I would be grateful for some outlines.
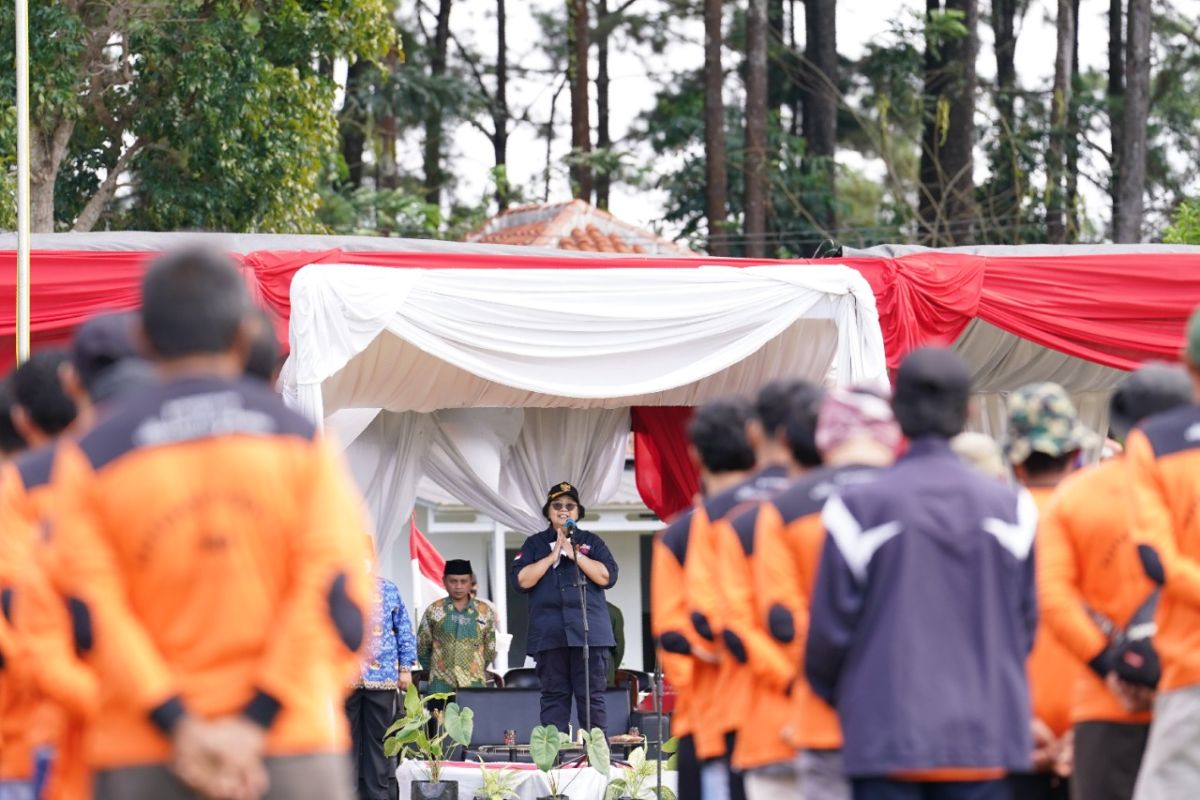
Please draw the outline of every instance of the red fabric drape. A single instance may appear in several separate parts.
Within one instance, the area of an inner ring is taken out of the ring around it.
[[[890,367],[895,367],[910,350],[925,343],[949,343],[976,317],[1033,342],[1091,361],[1127,370],[1148,359],[1174,360],[1181,348],[1186,317],[1200,302],[1200,255],[1188,253],[1057,254],[986,256],[928,250],[893,258],[851,258],[840,261],[861,272],[875,293]],[[280,340],[286,348],[291,279],[305,264],[342,262],[404,268],[672,268],[759,263],[733,259],[616,257],[608,258],[531,254],[384,252],[315,251],[257,251],[238,256],[255,297],[274,313]],[[136,309],[139,280],[154,252],[120,250],[40,251],[32,253],[31,335],[34,348],[65,344],[78,324],[99,311]],[[635,434],[639,488],[648,506],[665,518],[688,505],[697,483],[686,458],[685,410],[641,410],[634,416],[643,418],[641,434]],[[15,251],[0,251],[0,370],[12,364],[15,327]]]
[[[699,489],[698,475],[689,458],[686,428],[694,410],[689,407],[665,407],[634,407],[631,411],[631,424],[634,440],[634,457],[637,487],[644,503],[661,519],[667,520],[691,505]]]

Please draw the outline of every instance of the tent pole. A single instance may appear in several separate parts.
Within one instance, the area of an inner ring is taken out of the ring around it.
[[[29,99],[28,0],[15,0],[17,140],[17,242],[16,355],[18,364],[28,360],[30,348],[30,146]]]
[[[496,611],[496,626],[498,634],[508,634],[507,594],[507,562],[505,549],[506,537],[505,528],[500,522],[494,521],[491,541],[490,578],[492,601]],[[500,653],[498,647],[496,661],[493,665],[493,669],[502,674],[508,669],[507,653]]]

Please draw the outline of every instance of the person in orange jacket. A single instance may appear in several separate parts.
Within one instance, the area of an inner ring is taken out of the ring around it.
[[[1038,570],[1039,596],[1043,623],[1080,663],[1089,666],[1073,690],[1072,714],[1074,740],[1071,788],[1073,800],[1130,800],[1150,728],[1150,704],[1158,670],[1132,669],[1122,661],[1124,642],[1137,641],[1138,627],[1152,626],[1157,597],[1155,585],[1144,574],[1129,535],[1126,513],[1128,498],[1128,467],[1124,458],[1119,455],[1064,480],[1041,520]],[[1131,374],[1117,387],[1110,401],[1110,435],[1123,442],[1140,420],[1190,403],[1191,386],[1183,370],[1164,366],[1146,366]]]
[[[1069,396],[1063,388],[1053,383],[1036,383],[1019,388],[1008,399],[1008,431],[1005,451],[1019,482],[1029,490],[1040,514],[1044,514],[1056,489],[1072,470],[1081,451],[1098,441],[1098,437],[1083,425]],[[1071,719],[1071,690],[1082,675],[1083,669],[1068,649],[1041,620],[1027,664],[1033,712],[1033,772],[1010,776],[1016,796],[1036,800],[1066,800],[1070,795],[1068,773]],[[1035,539],[1035,563],[1040,578],[1041,564],[1045,557],[1043,536]]]
[[[64,590],[79,601],[91,640],[86,659],[101,681],[100,711],[89,727],[87,745],[97,799],[272,798],[343,800],[351,796],[348,728],[341,707],[358,665],[371,589],[363,507],[340,462],[311,423],[292,412],[258,380],[241,376],[256,327],[244,281],[228,258],[198,249],[161,256],[142,279],[140,329],[161,381],[121,403],[77,441],[60,443],[53,468],[59,507],[48,536]]]
[[[1200,504],[1200,482],[1196,468],[1200,460],[1200,407],[1194,403],[1144,420],[1127,439],[1126,452],[1132,490],[1132,535],[1144,572],[1161,589],[1153,643],[1161,664],[1161,677],[1154,705],[1154,717],[1134,792],[1134,800],[1162,800],[1200,796],[1200,522],[1195,511]],[[1200,398],[1200,309],[1188,321],[1184,356],[1195,399]],[[1151,659],[1151,652],[1133,650],[1134,661]]]
[[[788,422],[788,438],[797,462],[804,465],[819,458],[824,465],[805,474],[789,490],[734,522],[741,543],[753,551],[754,617],[759,647],[750,649],[748,662],[761,686],[759,708],[773,720],[756,734],[750,733],[750,718],[746,718],[747,736],[772,736],[799,754],[794,760],[794,779],[789,784],[787,774],[763,781],[763,798],[794,792],[808,800],[849,800],[850,786],[843,773],[840,756],[841,731],[835,710],[812,692],[802,674],[803,646],[807,633],[810,600],[825,536],[820,514],[826,500],[846,486],[871,480],[877,468],[891,463],[903,438],[887,400],[869,389],[833,389],[821,401],[814,427],[799,413]],[[748,787],[760,783],[748,777]]]
[[[692,534],[708,525],[703,505],[699,503],[679,515],[653,541],[651,571],[651,628],[660,648],[664,674],[676,691],[676,703],[671,722],[671,735],[678,739],[678,796],[699,798],[701,794],[700,771],[696,742],[697,718],[692,674],[707,643],[692,628],[687,593],[680,588],[685,586],[688,560],[697,557],[696,537]],[[689,455],[698,468],[705,494],[717,494],[743,482],[754,466],[754,452],[747,441],[745,428],[749,417],[749,408],[742,402],[713,401],[700,408],[689,425]]]
[[[790,457],[784,432],[793,397],[810,385],[802,381],[775,381],[760,389],[753,406],[753,413],[747,424],[747,439],[756,453],[756,469],[744,482],[721,493],[704,498],[706,526],[697,532],[697,557],[688,561],[687,587],[693,627],[717,659],[715,664],[702,663],[694,675],[700,735],[696,742],[701,759],[707,759],[703,774],[707,797],[743,799],[745,794],[742,772],[730,768],[738,729],[752,692],[751,677],[725,649],[722,634],[726,606],[719,587],[727,581],[736,581],[744,570],[723,562],[719,545],[722,522],[781,492],[787,486]]]
[[[762,585],[767,561],[778,563],[788,555],[757,540],[754,534],[759,520],[772,516],[774,498],[718,523],[718,555],[722,568],[720,595],[723,604],[722,639],[736,679],[748,686],[747,701],[741,705],[732,760],[733,769],[743,774],[747,798],[769,798],[796,788],[794,769],[795,747],[780,734],[790,720],[789,685],[795,680],[800,652],[794,641],[780,646],[766,627],[771,608],[759,606],[764,594],[775,589],[793,595],[796,587],[776,581],[777,576],[766,574],[774,585],[769,588]],[[814,441],[818,407],[824,392],[813,385],[795,385],[787,398],[786,416],[781,430],[788,448],[788,479],[793,482],[822,463]]]
[[[0,532],[5,544],[11,569],[3,579],[6,617],[10,627],[12,669],[0,678],[3,699],[0,703],[0,781],[5,785],[26,784],[33,797],[42,797],[49,765],[67,729],[64,708],[83,714],[94,705],[95,681],[79,664],[70,645],[66,606],[58,599],[47,578],[39,551],[38,532],[40,522],[52,505],[48,483],[55,439],[77,421],[77,407],[64,390],[59,375],[66,363],[66,354],[55,349],[39,351],[12,373],[13,405],[11,413],[14,428],[32,448],[16,455],[3,468],[0,514],[5,519]]]

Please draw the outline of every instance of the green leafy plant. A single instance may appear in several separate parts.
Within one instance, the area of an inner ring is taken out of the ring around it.
[[[389,757],[399,755],[403,758],[415,757],[425,762],[431,783],[439,783],[441,778],[441,764],[446,754],[446,739],[464,747],[469,746],[473,730],[473,709],[461,709],[456,703],[447,703],[443,710],[430,710],[426,704],[435,701],[446,701],[452,693],[435,693],[421,697],[414,686],[410,685],[404,697],[404,715],[385,732],[384,751]],[[433,735],[428,734],[430,721],[435,722]]]
[[[604,796],[606,800],[629,797],[635,800],[676,800],[676,795],[669,787],[652,785],[656,769],[655,761],[646,759],[645,748],[639,747],[631,752],[628,759],[629,766],[620,768],[622,776],[610,779]]]
[[[516,770],[508,769],[490,769],[480,758],[480,767],[482,786],[474,793],[475,800],[510,800],[518,797],[516,790],[520,777]]]
[[[558,731],[555,725],[542,725],[534,728],[531,733],[530,740],[530,752],[533,763],[546,775],[552,797],[560,795],[561,790],[553,771],[558,764],[558,758],[563,744],[569,740],[566,734]]]
[[[669,757],[663,767],[669,770],[678,770],[678,752],[679,742],[678,737],[671,737],[661,746],[661,753],[669,755]]]

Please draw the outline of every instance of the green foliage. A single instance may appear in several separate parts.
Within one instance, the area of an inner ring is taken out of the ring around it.
[[[581,732],[590,766],[608,779],[611,773],[611,757],[605,733],[599,727],[593,727],[590,732],[586,731]]]
[[[59,129],[70,133],[67,150],[54,184],[57,225],[69,227],[124,151],[129,151],[122,165],[133,177],[102,221],[107,226],[146,229],[208,229],[238,231],[318,231],[314,215],[319,202],[318,185],[337,143],[333,82],[316,65],[343,57],[379,58],[398,44],[386,0],[264,0],[253,4],[237,0],[127,0],[121,3],[31,3],[31,117],[35,135],[46,137]],[[13,62],[12,4],[0,4],[0,63]],[[0,96],[6,105],[14,94],[12,71],[0,72]],[[11,151],[11,137],[0,136],[0,164]]]
[[[514,769],[496,769],[488,768],[487,764],[480,759],[480,769],[482,785],[475,793],[475,800],[508,800],[518,797],[516,790],[520,780],[520,774]]]
[[[446,701],[453,693],[434,693],[421,697],[414,686],[410,685],[404,697],[404,714],[385,731],[384,750],[386,756],[415,757],[424,761],[428,770],[430,782],[438,783],[441,776],[441,762],[446,754],[446,738],[465,748],[469,745],[473,730],[473,709],[460,709],[456,703],[446,703],[444,709],[431,711],[426,705],[433,701]],[[428,732],[430,721],[434,722],[434,733],[431,737]]]
[[[551,795],[560,795],[560,788],[553,771],[557,767],[559,754],[563,745],[569,743],[569,737],[564,733],[559,732],[554,725],[536,726],[532,731],[530,738],[530,751],[533,762],[539,769],[546,774],[549,783]]]
[[[1172,244],[1200,244],[1200,202],[1193,200],[1181,202],[1176,210],[1172,223],[1166,230],[1163,238],[1164,242]]]
[[[678,751],[679,741],[677,737],[671,737],[661,746],[661,753],[670,755],[663,767],[669,770],[678,770]]]
[[[646,758],[644,748],[638,747],[631,752],[628,759],[629,767],[621,768],[622,776],[610,780],[604,796],[605,800],[615,800],[615,798],[628,797],[634,800],[677,800],[674,792],[668,787],[655,785],[652,780],[657,770],[655,762]]]

